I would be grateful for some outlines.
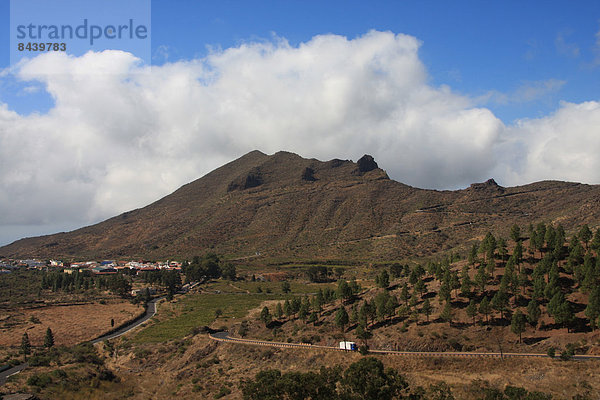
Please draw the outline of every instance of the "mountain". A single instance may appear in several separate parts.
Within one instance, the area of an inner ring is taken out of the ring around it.
[[[597,226],[600,220],[600,186],[554,181],[546,181],[510,188],[501,187],[492,179],[462,190],[442,191],[419,189],[391,180],[371,156],[366,155],[356,162],[336,159],[324,162],[284,152],[269,155],[253,151],[180,188],[173,193],[143,208],[127,212],[97,224],[69,232],[19,240],[0,249],[0,256],[74,259],[127,258],[162,259],[172,257],[178,259],[212,251],[238,258],[260,256],[271,260],[312,259],[392,260],[415,256],[426,256],[456,248],[482,238],[488,230],[507,237],[510,226],[517,222],[524,230],[531,223],[544,222],[560,223],[568,230],[584,223]]]

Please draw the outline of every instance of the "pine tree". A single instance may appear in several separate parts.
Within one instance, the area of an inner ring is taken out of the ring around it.
[[[356,329],[356,333],[355,333],[357,338],[362,340],[363,342],[364,347],[368,349],[368,340],[373,336],[371,332],[367,330],[364,326],[359,324]]]
[[[353,295],[352,290],[348,284],[345,280],[340,280],[338,283],[338,288],[337,286],[336,294],[338,298],[341,302],[341,304],[344,304],[344,302],[349,300]]]
[[[443,321],[447,322],[451,325],[452,324],[453,316],[453,312],[452,307],[449,301],[447,301],[440,315],[440,317]]]
[[[501,260],[504,261],[507,254],[508,253],[506,240],[502,237],[498,239],[498,256],[499,254]]]
[[[267,306],[264,306],[260,314],[260,320],[266,325],[264,326],[268,326],[272,319],[272,317],[269,310]]]
[[[466,265],[461,274],[461,295],[465,297],[470,297],[472,289],[473,283],[469,276],[468,272],[468,268]]]
[[[31,346],[28,334],[25,332],[22,337],[21,345],[20,348],[25,357],[25,359],[27,359],[27,355],[31,354]]]
[[[309,323],[313,323],[313,326],[315,326],[317,321],[318,321],[318,317],[317,313],[313,311],[310,315],[307,322]]]
[[[499,290],[493,297],[491,301],[493,308],[501,313],[501,317],[503,320],[504,316],[504,313],[508,304],[508,296],[505,291]]]
[[[537,328],[537,326],[541,312],[539,305],[535,299],[533,299],[528,303],[527,310],[527,319],[531,325],[535,328]]]
[[[518,241],[513,251],[513,255],[517,264],[519,268],[519,272],[521,271],[520,266],[523,256],[523,247],[521,241]]]
[[[284,314],[283,309],[281,302],[279,302],[276,307],[275,314],[276,318],[281,319],[283,315]]]
[[[594,236],[594,237],[590,245],[591,248],[596,251],[600,251],[600,228],[598,228],[595,233]]]
[[[589,242],[592,238],[593,234],[591,230],[589,228],[587,224],[585,224],[580,230],[578,234],[579,239],[585,244],[586,249],[588,248],[588,244]]]
[[[480,293],[484,293],[489,278],[486,271],[485,272],[485,268],[482,264],[478,269],[478,270],[475,276],[475,282],[477,286],[479,289]]]
[[[490,322],[488,317],[491,310],[490,303],[488,298],[486,295],[480,303],[479,310],[480,313],[485,315],[486,319],[486,323]]]
[[[520,227],[516,224],[514,224],[511,228],[510,235],[511,239],[516,243],[516,242],[520,241],[520,236],[521,232],[520,231]]]
[[[410,295],[409,291],[408,286],[405,282],[402,288],[401,295],[401,300],[405,302],[405,305],[408,305],[408,300],[410,299]]]
[[[415,287],[415,289],[419,294],[422,297],[426,289],[426,286],[423,280],[421,279],[419,279],[416,284]]]
[[[474,299],[471,299],[466,309],[467,316],[468,316],[473,319],[472,320],[473,324],[475,323],[475,318],[478,312],[477,307],[477,306]]]
[[[600,315],[600,287],[595,286],[589,296],[588,304],[585,310],[585,314],[588,318],[593,331],[595,328],[595,322]]]
[[[477,251],[478,247],[477,244],[473,244],[473,245],[470,252],[468,257],[468,261],[470,265],[474,265],[477,261],[478,263]]]
[[[335,323],[341,330],[343,334],[345,331],[345,327],[348,323],[349,321],[349,317],[344,307],[342,306],[337,312],[335,316]]]
[[[428,322],[429,322],[429,318],[431,314],[433,309],[430,303],[429,298],[426,298],[423,303],[422,308],[422,312],[426,315],[427,321]]]
[[[512,317],[511,324],[511,331],[516,334],[519,335],[519,343],[523,342],[522,341],[522,334],[525,330],[525,325],[526,319],[521,310],[517,310],[513,315]]]
[[[376,282],[377,286],[383,288],[387,288],[389,285],[389,276],[386,270],[384,268],[378,276],[376,276]]]
[[[283,310],[285,314],[288,318],[292,316],[293,314],[293,313],[290,301],[287,298],[284,303]]]
[[[45,335],[44,346],[47,348],[53,347],[54,345],[54,339],[52,331],[50,327],[48,327]]]
[[[554,314],[555,323],[562,325],[567,327],[567,332],[570,332],[570,327],[573,322],[575,317],[570,303],[565,300],[558,307]]]

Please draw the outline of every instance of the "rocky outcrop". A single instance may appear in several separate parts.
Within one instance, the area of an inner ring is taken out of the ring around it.
[[[364,156],[359,159],[357,163],[359,172],[362,173],[368,172],[378,168],[378,164],[377,164],[372,156],[368,155],[365,154]]]

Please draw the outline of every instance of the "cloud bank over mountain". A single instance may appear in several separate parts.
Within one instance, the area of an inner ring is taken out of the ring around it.
[[[0,245],[21,236],[81,226],[146,204],[254,148],[270,154],[281,149],[324,160],[343,157],[357,159],[364,153],[372,154],[393,179],[422,188],[453,189],[492,177],[504,185],[516,185],[549,178],[600,184],[600,103],[594,100],[579,104],[565,102],[551,115],[504,124],[489,109],[479,106],[477,99],[453,92],[449,86],[434,87],[419,54],[419,40],[407,35],[373,31],[352,40],[333,34],[317,36],[295,47],[279,37],[271,41],[245,43],[233,48],[212,50],[207,57],[150,67],[141,64],[132,54],[117,51],[91,52],[78,58],[60,54],[43,54],[12,69],[18,79],[43,87],[53,98],[56,105],[44,114],[18,115],[6,103],[0,106]]]

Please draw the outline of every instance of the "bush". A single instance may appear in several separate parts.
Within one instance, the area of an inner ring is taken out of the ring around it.
[[[75,362],[82,363],[87,363],[91,364],[102,365],[103,361],[101,360],[92,344],[88,342],[76,346],[72,349],[72,353]]]
[[[568,350],[564,350],[561,352],[560,359],[563,361],[567,361],[572,359],[573,355]]]
[[[105,369],[99,372],[98,379],[104,381],[111,381],[109,382],[117,381],[118,379],[116,375],[110,370],[106,369]]]
[[[35,354],[34,356],[30,357],[28,361],[29,365],[34,367],[37,366],[49,366],[51,361],[51,357],[49,355]]]
[[[66,379],[68,375],[65,371],[61,369],[57,369],[57,370],[52,371],[51,375],[56,378],[62,380]]]
[[[40,375],[35,374],[28,378],[27,383],[30,386],[35,386],[41,388],[43,388],[47,386],[52,383],[52,381],[51,377],[47,374],[38,374]]]
[[[222,386],[219,392],[214,395],[214,398],[217,399],[221,398],[227,395],[231,394],[231,390],[228,388],[224,386]]]
[[[556,353],[556,351],[554,347],[550,347],[547,351],[547,355],[552,358],[554,358]]]

